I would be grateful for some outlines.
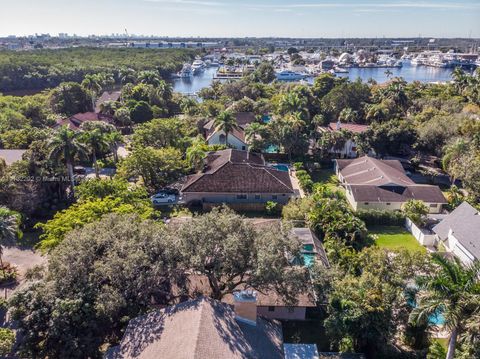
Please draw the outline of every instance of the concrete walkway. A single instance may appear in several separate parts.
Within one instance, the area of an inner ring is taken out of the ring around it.
[[[294,188],[295,195],[302,198],[305,197],[305,194],[301,188],[297,176],[296,178],[296,174],[294,170],[290,170],[290,176],[292,184],[293,190]]]

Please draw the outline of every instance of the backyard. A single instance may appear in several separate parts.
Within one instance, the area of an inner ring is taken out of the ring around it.
[[[399,226],[373,226],[369,228],[369,233],[375,236],[375,243],[378,247],[383,248],[390,250],[396,250],[405,249],[409,251],[416,252],[421,252],[425,253],[426,249],[421,245],[417,241],[410,233],[403,228]]]

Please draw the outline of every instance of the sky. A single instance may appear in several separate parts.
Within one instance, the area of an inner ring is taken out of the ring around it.
[[[81,35],[122,33],[127,29],[130,34],[138,34],[162,36],[214,37],[262,37],[266,36],[289,37],[417,37],[467,37],[480,38],[480,0],[402,0],[398,1],[380,0],[0,0],[0,36],[48,33],[55,35],[60,32]]]

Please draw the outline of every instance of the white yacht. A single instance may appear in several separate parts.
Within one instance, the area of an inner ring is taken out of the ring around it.
[[[205,64],[201,59],[197,59],[192,63],[191,67],[194,75],[195,75],[205,70]]]
[[[193,77],[193,75],[192,66],[189,64],[184,64],[183,68],[182,69],[177,75],[181,78],[189,78]]]
[[[301,73],[287,70],[285,70],[276,73],[277,80],[282,81],[298,81],[303,79],[307,77],[306,75]]]

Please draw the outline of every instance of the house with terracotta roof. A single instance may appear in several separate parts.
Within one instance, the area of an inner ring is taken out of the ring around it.
[[[318,128],[318,131],[322,133],[329,132],[334,132],[347,131],[353,134],[357,134],[362,133],[368,130],[370,126],[365,125],[350,123],[342,123],[339,121],[329,123],[328,126],[322,126]],[[332,147],[328,152],[340,158],[354,158],[358,157],[357,146],[353,137],[347,140],[342,148],[338,148]]]
[[[197,203],[207,207],[225,203],[231,206],[242,208],[248,207],[253,210],[257,207],[262,210],[266,202],[271,201],[286,205],[290,198],[296,195],[289,173],[267,165],[261,154],[231,149],[219,151],[211,152],[207,155],[203,170],[196,174],[188,176],[182,187],[181,192],[184,202],[188,204]]]
[[[347,199],[354,210],[363,209],[394,210],[401,210],[403,204],[411,199],[423,201],[429,209],[429,213],[438,213],[442,212],[443,205],[447,202],[442,192],[438,186],[417,184],[410,179],[406,174],[401,164],[398,160],[381,160],[367,156],[355,159],[339,159],[335,160],[335,167],[336,173],[342,185],[345,187]]]
[[[85,113],[79,113],[69,117],[57,120],[57,121],[54,127],[66,126],[70,129],[74,131],[78,131],[83,123],[95,121],[102,121],[113,124],[113,120],[109,117],[96,112],[87,112]]]
[[[239,150],[248,150],[248,145],[246,140],[245,129],[249,124],[255,121],[255,114],[248,112],[241,112],[235,114],[237,125],[228,135],[228,138],[224,131],[216,128],[214,119],[208,122],[204,125],[204,137],[209,145],[226,145],[229,147]]]
[[[432,230],[436,235],[438,240],[443,243],[446,249],[460,259],[464,264],[469,265],[476,261],[480,260],[480,212],[467,202],[464,202],[444,218]]]
[[[129,323],[120,345],[109,350],[104,358],[111,359],[156,359],[160,358],[177,359],[217,358],[240,359],[254,358],[271,359],[284,359],[282,325],[277,321],[257,316],[256,305],[256,293],[252,291],[236,292],[233,306],[228,304],[205,297],[187,301],[167,308],[153,311],[143,316],[133,319]]]

